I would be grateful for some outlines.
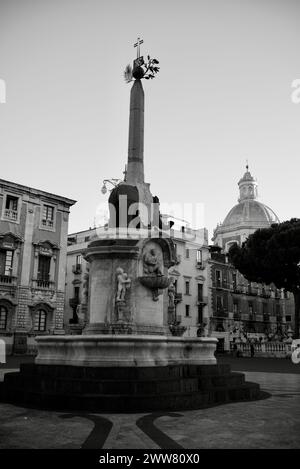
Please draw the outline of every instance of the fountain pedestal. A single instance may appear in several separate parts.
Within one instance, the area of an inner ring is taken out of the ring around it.
[[[166,297],[163,293],[169,285],[168,268],[174,264],[174,246],[170,239],[150,238],[141,240],[100,239],[91,243],[84,254],[89,263],[89,296],[88,309],[89,321],[81,336],[51,336],[37,337],[38,355],[35,362],[40,365],[54,364],[58,365],[116,367],[147,367],[154,366],[216,364],[216,359],[214,355],[217,339],[213,338],[192,338],[172,337],[165,319]]]

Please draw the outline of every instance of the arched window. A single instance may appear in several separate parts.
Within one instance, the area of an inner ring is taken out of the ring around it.
[[[36,311],[34,318],[34,331],[38,331],[43,332],[46,330],[46,324],[47,314],[45,310],[41,309],[40,309]]]
[[[0,330],[5,330],[7,326],[8,311],[6,307],[2,306],[0,306]]]

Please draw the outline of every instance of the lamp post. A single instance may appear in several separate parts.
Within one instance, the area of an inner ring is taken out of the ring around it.
[[[125,168],[123,172],[124,176],[124,178],[123,180],[116,178],[104,179],[103,181],[103,185],[101,189],[102,194],[104,195],[107,193],[107,189],[106,184],[108,183],[112,185],[115,187],[121,183],[122,182],[126,182],[127,170],[127,165],[125,165]],[[111,188],[110,190],[112,190]]]
[[[106,194],[108,189],[107,188],[106,184],[110,184],[114,187],[116,187],[122,180],[114,178],[110,178],[112,179],[104,179],[103,181],[103,185],[101,189],[102,194],[104,195]],[[112,190],[111,188],[110,190]]]

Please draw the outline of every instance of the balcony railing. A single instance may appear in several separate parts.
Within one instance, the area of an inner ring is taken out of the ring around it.
[[[49,219],[43,219],[42,222],[42,226],[52,227],[50,228],[52,228],[54,224],[53,220]]]
[[[32,284],[33,288],[36,288],[48,290],[54,290],[55,288],[55,282],[47,280],[40,279],[38,280],[32,280]]]
[[[16,221],[18,218],[18,211],[9,209],[5,209],[4,213],[4,217],[10,220]]]
[[[206,269],[205,268],[205,266],[201,261],[197,261],[196,264],[196,268],[202,270]]]
[[[72,266],[72,272],[75,274],[81,274],[82,272],[82,268],[81,264],[76,264]]]
[[[9,275],[0,275],[0,284],[3,285],[16,285],[17,278]]]

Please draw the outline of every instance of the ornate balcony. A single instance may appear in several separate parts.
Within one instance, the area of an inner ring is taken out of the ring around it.
[[[18,211],[9,209],[5,209],[4,214],[4,218],[8,219],[9,220],[17,221],[18,217]]]
[[[34,279],[32,281],[32,287],[37,289],[50,290],[54,290],[55,288],[55,282],[47,280],[39,279],[40,280]]]
[[[0,275],[0,285],[4,285],[15,286],[17,281],[17,278],[9,275]]]
[[[53,228],[54,224],[53,220],[49,219],[43,219],[42,222],[42,226],[44,226],[48,227]]]

